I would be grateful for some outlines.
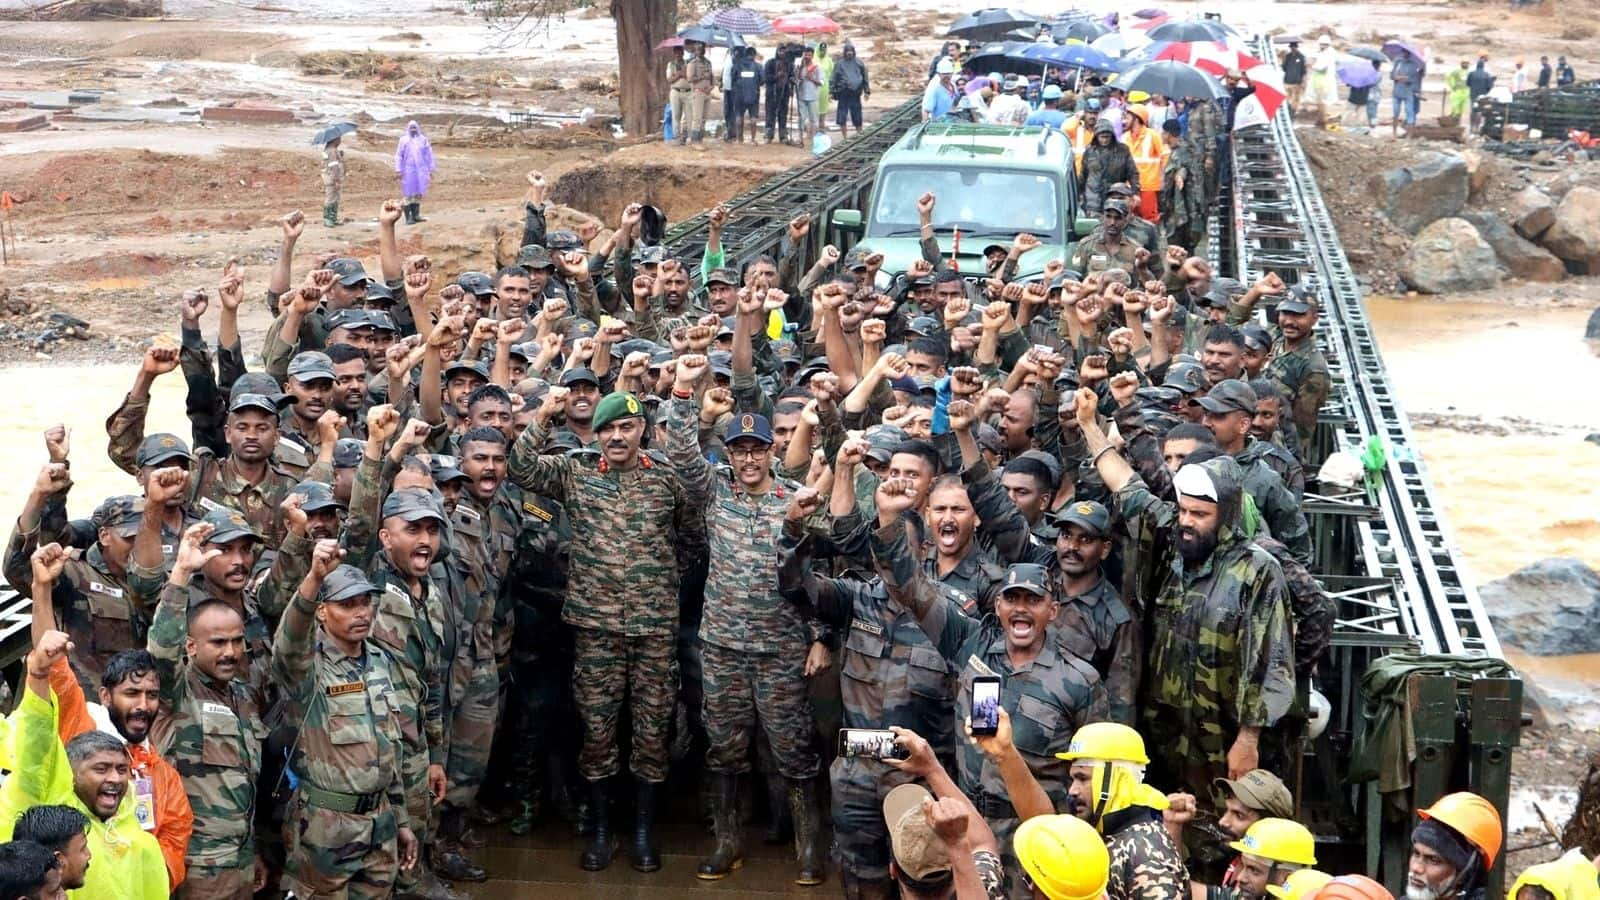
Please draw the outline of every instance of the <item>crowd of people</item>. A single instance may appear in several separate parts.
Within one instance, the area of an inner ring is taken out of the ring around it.
[[[703,42],[690,40],[667,64],[666,77],[669,88],[672,134],[677,144],[704,148],[713,96],[722,96],[722,139],[730,143],[782,143],[814,148],[813,138],[828,130],[828,113],[834,111],[833,125],[842,140],[863,127],[863,100],[872,94],[868,68],[850,41],[844,41],[837,57],[830,55],[828,42],[782,42],[772,49],[771,57],[763,60],[761,49],[751,43],[729,49],[719,77]]]
[[[831,855],[846,897],[1013,898],[1392,900],[1369,878],[1318,875],[1315,844],[1282,777],[1297,765],[1306,715],[1297,691],[1325,664],[1336,608],[1317,582],[1303,498],[1330,376],[1315,333],[1321,298],[1272,274],[1248,285],[1219,276],[1151,219],[1178,216],[1151,196],[1141,141],[1157,109],[1108,91],[1082,149],[1085,190],[1102,192],[1100,227],[1040,277],[1016,278],[1018,258],[1039,241],[1021,233],[966,275],[938,252],[932,193],[918,200],[924,258],[896,273],[877,254],[818,245],[806,214],[787,223],[779,252],[732,261],[720,238],[729,211],[713,210],[702,259],[679,259],[641,235],[642,206],[630,204],[603,238],[547,228],[547,179],[529,173],[520,254],[495,272],[438,273],[425,255],[401,256],[396,228],[409,203],[382,204],[376,273],[351,256],[296,257],[305,217],[289,213],[263,293],[274,318],[252,368],[237,323],[250,288],[236,263],[181,297],[178,334],[151,344],[106,425],[105,452],[130,478],[126,495],[71,499],[73,454],[101,442],[46,428],[43,461],[5,549],[5,579],[33,600],[32,649],[6,749],[0,820],[0,896],[245,898],[264,888],[303,897],[455,897],[449,882],[485,881],[478,828],[499,823],[522,835],[546,818],[566,819],[585,836],[579,866],[603,871],[622,848],[636,871],[661,869],[658,826],[675,762],[700,768],[697,811],[711,829],[699,878],[728,879],[743,864],[745,797],[764,798],[773,836],[793,835],[797,884],[824,883]],[[1498,812],[1480,797],[1453,793],[1420,813],[1412,844],[1408,900],[1479,900],[1504,835]],[[153,383],[181,369],[191,434],[146,433]],[[1570,860],[1517,888],[1513,900],[1569,900],[1583,884]],[[839,727],[891,731],[894,748],[834,756]],[[999,679],[998,727],[971,731],[972,684]],[[1223,107],[1172,103],[1167,122],[1226,121]],[[1215,142],[1177,189],[1210,192]],[[691,94],[706,73],[685,67]]]

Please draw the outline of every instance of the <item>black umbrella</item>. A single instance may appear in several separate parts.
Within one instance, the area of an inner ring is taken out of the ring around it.
[[[985,8],[953,21],[947,33],[951,37],[961,37],[978,41],[996,39],[1017,28],[1035,27],[1041,21],[1039,17],[1019,11],[1005,8]]]
[[[695,25],[682,30],[677,34],[686,42],[698,42],[710,46],[717,46],[727,48],[747,46],[741,35],[719,26]]]
[[[1390,60],[1381,50],[1365,47],[1357,47],[1346,51],[1350,55],[1373,61],[1386,63]]]
[[[1037,63],[1029,64],[1022,62],[1018,55],[1025,47],[1033,46],[1032,42],[1014,41],[994,41],[983,45],[963,63],[978,77],[993,71],[1002,73],[1035,72],[1039,69]]]
[[[1085,43],[1091,43],[1095,40],[1111,32],[1111,29],[1098,20],[1079,19],[1072,21],[1053,25],[1051,31],[1053,40],[1063,43],[1070,40],[1079,40]]]
[[[357,124],[349,122],[337,122],[319,129],[312,137],[311,142],[312,146],[322,146],[334,139],[358,130]]]
[[[1182,62],[1163,60],[1139,65],[1119,75],[1111,84],[1128,92],[1140,90],[1152,95],[1159,94],[1166,97],[1175,98],[1197,97],[1205,99],[1218,99],[1227,95],[1217,78],[1194,66]]]
[[[1216,41],[1226,39],[1231,32],[1219,22],[1212,20],[1191,20],[1193,21],[1167,22],[1149,30],[1148,37],[1153,41],[1191,42]]]

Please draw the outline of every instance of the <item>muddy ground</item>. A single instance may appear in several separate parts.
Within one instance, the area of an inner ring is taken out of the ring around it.
[[[714,145],[704,153],[616,131],[615,56],[610,20],[592,10],[520,37],[496,32],[449,0],[276,0],[258,6],[213,0],[170,0],[162,21],[6,24],[0,31],[0,97],[65,105],[67,91],[102,91],[101,100],[58,117],[48,130],[0,136],[0,188],[13,196],[14,255],[0,271],[0,364],[60,360],[132,364],[144,342],[177,324],[177,298],[185,288],[212,285],[229,257],[242,261],[251,295],[259,295],[278,246],[277,216],[297,207],[313,218],[297,252],[302,261],[330,249],[375,260],[377,205],[396,194],[392,147],[407,118],[419,118],[431,134],[439,168],[423,209],[430,221],[402,230],[405,252],[428,252],[445,274],[492,267],[497,246],[515,238],[526,171],[540,169],[553,181],[558,225],[593,216],[607,223],[631,200],[651,201],[679,220],[806,159],[796,147]],[[1424,114],[1438,106],[1438,80],[1454,59],[1486,52],[1507,81],[1511,59],[1566,54],[1582,79],[1600,75],[1591,52],[1600,0],[1566,0],[1509,13],[1505,2],[1234,2],[1162,4],[1179,15],[1215,7],[1246,29],[1377,45],[1391,36],[1426,44],[1434,57]],[[1390,288],[1404,241],[1371,212],[1367,181],[1375,167],[1428,149],[1420,142],[1395,140],[1380,134],[1305,133],[1307,150],[1359,274],[1378,292]],[[875,85],[868,118],[920,90],[945,24],[967,5],[950,0],[840,3],[829,10],[868,61]],[[1596,733],[1556,725],[1526,732],[1513,779],[1520,793],[1545,796],[1548,810],[1564,822],[1561,793],[1600,746]],[[346,226],[323,229],[316,153],[306,142],[315,126],[347,118],[362,128],[347,140]],[[1600,178],[1600,173],[1495,160],[1496,174],[1473,205],[1489,210],[1524,183]],[[1600,296],[1593,281],[1550,286],[1509,286],[1483,299],[1516,305],[1593,304]],[[219,124],[201,119],[202,107],[242,101],[284,106],[299,117],[294,124]],[[39,341],[50,312],[67,312],[90,322],[89,337]],[[263,304],[251,303],[241,324],[252,348],[269,321]],[[1512,853],[1512,869],[1554,856],[1552,846]],[[769,15],[805,8],[789,0],[755,0],[752,5]],[[519,131],[485,123],[514,111],[532,119]],[[1536,830],[1512,835],[1513,849],[1539,841]]]

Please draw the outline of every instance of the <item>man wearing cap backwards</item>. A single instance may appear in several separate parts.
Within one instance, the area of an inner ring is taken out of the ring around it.
[[[407,700],[396,693],[407,676],[385,645],[372,638],[377,589],[355,566],[339,564],[342,552],[333,540],[317,542],[308,572],[281,620],[274,643],[273,678],[287,701],[286,720],[300,726],[289,767],[297,779],[285,830],[287,842],[286,886],[300,897],[347,895],[352,898],[390,897],[397,871],[415,866],[419,847],[407,811],[399,757],[405,752],[395,709]]]
[[[1054,547],[1056,564],[1051,588],[1061,600],[1060,614],[1052,631],[1060,644],[1095,668],[1105,686],[1109,705],[1108,720],[1133,726],[1142,664],[1139,622],[1133,616],[1108,578],[1103,576],[1102,565],[1113,549],[1111,516],[1104,506],[1094,501],[1074,501],[1056,511],[1051,519],[1058,532]]]
[[[1292,420],[1301,446],[1311,447],[1319,413],[1332,389],[1327,360],[1316,344],[1315,331],[1320,305],[1317,295],[1297,284],[1283,289],[1279,280],[1274,285],[1287,292],[1279,295],[1271,357],[1266,366],[1265,373],[1283,385],[1289,404],[1287,412]],[[1230,310],[1230,319],[1240,321],[1251,314],[1259,292],[1240,297],[1240,307]]]
[[[916,496],[907,478],[889,478],[877,489],[877,526],[870,537],[874,564],[892,599],[912,613],[941,655],[961,672],[956,708],[958,721],[971,721],[973,680],[978,676],[1001,675],[1000,702],[1019,714],[1011,717],[1012,740],[1036,780],[1057,803],[1066,800],[1068,775],[1053,754],[1065,750],[1076,727],[1107,717],[1108,707],[1104,686],[1092,666],[1051,639],[1048,629],[1060,610],[1044,567],[1027,563],[1010,566],[991,614],[974,620],[937,588],[912,554],[904,513],[913,507]],[[1008,795],[999,767],[975,745],[968,744],[959,754],[961,784],[1000,840],[1004,854],[1011,860],[1011,837],[1021,819]],[[1027,887],[1014,877],[1007,892],[1014,897],[1029,897]]]
[[[1461,792],[1444,795],[1429,808],[1417,811],[1420,820],[1413,830],[1405,900],[1484,900],[1488,875],[1502,847],[1504,832],[1501,816],[1495,806],[1479,795]]]
[[[196,594],[187,582],[227,551],[214,540],[219,525],[211,520],[191,527],[182,538],[169,582],[162,591],[151,622],[147,645],[159,664],[163,705],[150,730],[156,750],[183,772],[183,786],[196,816],[187,856],[187,875],[176,897],[247,899],[265,885],[267,870],[257,852],[253,828],[256,805],[256,786],[267,732],[260,719],[264,698],[249,680],[246,620],[228,601]],[[258,668],[268,669],[264,658]]]
[[[1257,405],[1254,393],[1245,382],[1230,378],[1216,383],[1199,402],[1204,412],[1204,422],[1215,438],[1218,450],[1235,458],[1244,491],[1251,496],[1274,538],[1282,542],[1304,564],[1310,564],[1312,551],[1308,525],[1299,504],[1276,471],[1263,460],[1272,445],[1249,437]]]
[[[777,591],[775,550],[789,498],[801,485],[773,477],[771,427],[766,417],[748,411],[730,416],[722,441],[732,471],[714,469],[703,454],[699,439],[700,413],[694,394],[706,379],[709,364],[705,356],[689,353],[678,358],[672,397],[666,405],[667,453],[683,484],[686,505],[704,512],[709,543],[709,564],[699,636],[702,646],[704,717],[708,738],[706,766],[711,778],[716,849],[700,866],[697,877],[709,880],[724,878],[741,862],[738,780],[749,769],[750,745],[758,720],[767,737],[779,772],[786,781],[799,864],[798,885],[820,884],[824,871],[815,777],[818,769],[806,680],[828,666],[825,627],[807,618]]]
[[[1293,649],[1282,569],[1268,553],[1253,546],[1243,532],[1241,474],[1230,457],[1180,468],[1174,479],[1176,503],[1154,497],[1110,444],[1096,418],[1098,398],[1092,390],[1079,389],[1075,412],[1088,452],[1128,527],[1132,548],[1146,568],[1150,594],[1138,599],[1152,621],[1141,702],[1142,723],[1157,750],[1158,772],[1164,783],[1193,792],[1210,787],[1214,778],[1238,775],[1257,767],[1259,734],[1287,711],[1294,697]]]
[[[514,444],[508,462],[510,481],[525,490],[549,496],[565,504],[575,533],[586,536],[572,545],[570,588],[562,619],[577,629],[573,687],[584,732],[579,772],[589,782],[594,829],[580,863],[591,872],[608,867],[616,847],[609,820],[610,780],[621,768],[615,725],[626,693],[632,710],[633,744],[630,766],[636,781],[635,831],[629,855],[635,869],[654,872],[661,864],[652,834],[659,786],[667,775],[667,737],[677,693],[678,572],[674,555],[665,551],[697,528],[678,476],[641,452],[648,424],[643,404],[632,393],[614,392],[597,403],[592,421],[602,454],[598,460],[541,455],[554,415],[566,405],[567,388],[551,388],[532,422]]]
[[[1066,751],[1055,755],[1069,763],[1070,786],[1065,808],[1103,835],[1109,856],[1109,877],[1105,893],[1108,900],[1182,900],[1189,892],[1189,878],[1178,847],[1157,818],[1166,805],[1166,797],[1144,781],[1149,760],[1143,738],[1130,726],[1100,721],[1079,728]]]

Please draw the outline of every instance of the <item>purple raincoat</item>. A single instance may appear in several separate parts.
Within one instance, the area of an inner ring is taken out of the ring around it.
[[[395,167],[401,178],[402,193],[407,197],[424,195],[429,188],[430,174],[436,168],[430,141],[421,131],[418,123],[413,120],[408,123],[406,132],[399,140],[396,152]]]

